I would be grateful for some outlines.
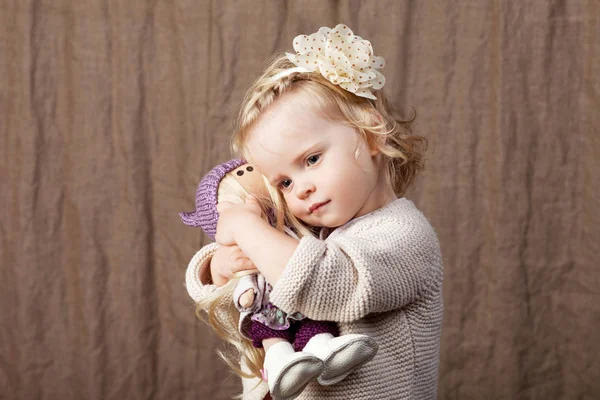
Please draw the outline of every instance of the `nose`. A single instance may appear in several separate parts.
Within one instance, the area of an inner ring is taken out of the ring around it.
[[[305,181],[301,182],[297,182],[296,185],[296,194],[298,198],[302,200],[306,199],[309,195],[315,191],[315,187],[312,183]]]

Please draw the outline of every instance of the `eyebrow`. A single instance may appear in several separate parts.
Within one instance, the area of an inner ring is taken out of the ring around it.
[[[300,160],[304,160],[307,156],[317,148],[322,146],[321,145],[325,142],[324,141],[320,141],[315,143],[294,157],[292,161],[292,164],[297,164]],[[270,181],[272,185],[273,185],[279,182],[284,176],[280,174],[276,176],[271,180]]]

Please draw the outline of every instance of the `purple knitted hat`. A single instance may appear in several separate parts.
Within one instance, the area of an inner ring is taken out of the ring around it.
[[[196,227],[200,226],[207,236],[214,240],[218,220],[217,203],[217,195],[219,183],[225,175],[242,165],[248,162],[241,159],[234,159],[217,166],[210,171],[201,181],[196,192],[196,210],[191,212],[181,212],[179,214],[183,223],[189,226]]]

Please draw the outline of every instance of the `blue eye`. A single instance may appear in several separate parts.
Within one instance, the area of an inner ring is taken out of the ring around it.
[[[282,181],[281,181],[279,185],[281,189],[287,189],[291,184],[291,180],[287,179]]]
[[[318,154],[314,155],[312,155],[306,159],[308,165],[312,165],[316,164],[319,160],[320,159],[320,155]]]

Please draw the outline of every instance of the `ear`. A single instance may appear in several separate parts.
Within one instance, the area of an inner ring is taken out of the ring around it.
[[[380,150],[374,145],[369,145],[370,150],[370,154],[372,158],[373,157],[377,156],[380,152]]]
[[[379,136],[375,135],[372,139],[370,138],[368,142],[370,153],[371,156],[374,157],[380,153],[379,146],[378,146],[382,140],[383,139]],[[373,125],[378,125],[383,123],[383,119],[379,113],[373,110],[371,113],[372,117]]]
[[[366,143],[369,149],[369,154],[373,157],[377,156],[380,152],[379,147],[380,141],[381,143],[382,138],[378,136],[373,136],[375,137],[368,137],[367,143]]]
[[[383,123],[384,122],[383,118],[379,112],[374,108],[373,108],[368,111],[368,112],[370,115],[370,121],[372,125],[378,125]]]

